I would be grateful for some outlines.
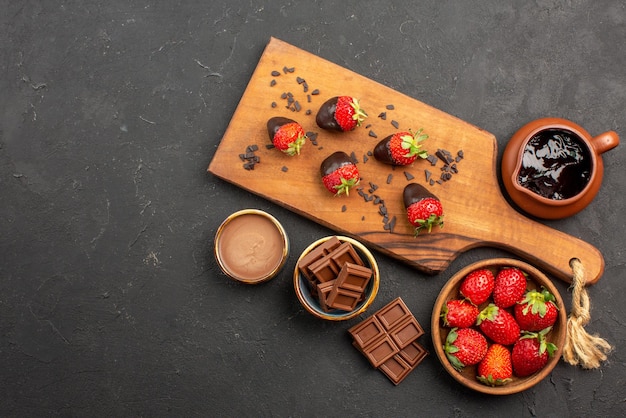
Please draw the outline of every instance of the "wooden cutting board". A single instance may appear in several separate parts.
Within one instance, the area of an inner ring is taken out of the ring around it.
[[[512,252],[557,278],[570,282],[572,273],[569,263],[572,258],[580,258],[586,270],[588,283],[595,283],[603,274],[604,260],[598,249],[581,240],[529,219],[511,208],[501,193],[496,174],[497,143],[492,134],[385,86],[272,37],[265,49],[208,169],[214,175],[289,209],[342,234],[350,235],[377,250],[431,274],[443,271],[462,251],[481,246],[498,247]],[[448,163],[449,177],[445,182],[441,178],[445,164],[440,158],[434,166],[427,160],[418,160],[412,166],[392,168],[368,156],[378,141],[394,131],[421,128],[429,135],[423,146],[433,155],[439,150],[446,150],[455,158],[460,150],[463,158],[456,162],[456,173]],[[445,227],[415,236],[406,218],[401,192],[409,182],[420,182],[441,199],[445,214]],[[315,116],[320,105],[330,97],[347,94],[357,98],[369,116],[361,126],[349,133],[328,132],[316,127]],[[322,160],[338,149],[356,157],[361,177],[362,195],[353,189],[349,196],[334,197],[322,186],[319,171]],[[270,143],[266,126],[267,120],[274,116],[283,116],[299,121],[315,140],[307,142],[299,156],[289,157],[276,149],[266,148]],[[243,168],[244,162],[240,157],[251,144],[259,148],[253,154],[260,159],[252,171]],[[387,222],[380,212],[382,207],[388,214]],[[395,227],[384,229],[395,219]],[[426,170],[434,182],[431,186]]]

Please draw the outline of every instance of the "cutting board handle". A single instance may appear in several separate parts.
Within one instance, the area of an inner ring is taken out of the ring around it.
[[[562,280],[571,283],[573,278],[573,271],[571,265],[571,259],[579,259],[586,270],[586,284],[593,284],[599,280],[604,270],[604,259],[600,251],[591,244],[527,218],[515,212],[516,215],[509,215],[510,228],[499,230],[501,232],[508,230],[502,237],[502,241],[496,245],[522,257],[554,277]]]

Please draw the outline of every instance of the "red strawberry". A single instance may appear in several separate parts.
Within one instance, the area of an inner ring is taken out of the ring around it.
[[[290,156],[298,155],[302,146],[305,144],[307,137],[304,130],[301,125],[297,122],[288,118],[282,117],[273,117],[267,121],[267,128],[270,139],[275,147]]]
[[[487,351],[487,342],[485,337],[481,333],[474,329],[470,328],[454,328],[450,330],[445,343],[444,348],[447,357],[454,368],[460,370],[466,366],[478,364],[483,358]]]
[[[526,332],[519,339],[515,344],[512,351],[512,362],[515,375],[519,377],[523,377],[528,376],[542,369],[547,363],[549,358],[553,356],[558,347],[552,343],[547,341],[545,337],[552,328],[546,328],[538,333]]]
[[[418,157],[423,158],[428,158],[428,152],[422,148],[421,142],[428,138],[428,135],[422,133],[422,129],[420,129],[414,133],[410,130],[407,132],[398,132],[388,136],[379,142],[374,149],[374,157],[379,161],[388,164],[399,166],[404,166],[412,164]]]
[[[514,307],[514,315],[521,329],[527,331],[540,331],[551,326],[555,323],[558,316],[558,308],[554,302],[555,298],[547,289],[543,288],[541,291],[535,290],[528,291],[522,301]]]
[[[490,386],[501,386],[511,381],[513,375],[511,355],[510,351],[504,346],[500,344],[492,344],[489,348],[485,356],[478,366],[477,378],[480,382]]]
[[[460,293],[477,306],[485,302],[491,296],[494,286],[495,279],[491,270],[487,269],[479,269],[471,272],[465,277],[460,287]]]
[[[349,190],[358,184],[360,180],[359,172],[356,166],[345,152],[337,151],[329,156],[322,162],[320,170],[324,186],[332,193],[336,195],[344,194],[349,196]]]
[[[524,272],[517,268],[503,268],[498,273],[495,279],[495,284],[493,294],[493,300],[496,305],[503,308],[507,308],[512,306],[523,299],[524,294],[526,290],[526,276]]]
[[[449,327],[468,328],[475,324],[477,318],[480,310],[468,300],[464,299],[455,299],[447,301],[445,305],[442,308],[441,317],[443,320],[444,326]]]
[[[367,116],[366,112],[360,108],[360,104],[356,98],[348,96],[337,96],[326,101],[320,108],[316,117],[316,122],[319,127],[323,129],[340,131],[344,132],[353,130],[362,123]]]
[[[488,337],[496,343],[504,345],[511,345],[517,340],[520,334],[520,328],[515,319],[509,312],[491,303],[481,311],[478,317],[477,322],[481,331]]]
[[[406,186],[403,193],[404,203],[406,209],[409,222],[415,227],[415,237],[421,230],[427,230],[429,234],[434,226],[443,227],[443,208],[440,201],[435,195],[431,193],[422,185],[415,183],[411,183]]]

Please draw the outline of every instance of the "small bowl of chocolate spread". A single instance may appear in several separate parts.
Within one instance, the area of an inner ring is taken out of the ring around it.
[[[582,127],[571,121],[559,118],[541,118],[533,121],[525,125],[514,134],[504,150],[502,162],[502,180],[509,195],[516,205],[525,212],[536,217],[546,219],[559,219],[571,216],[582,210],[593,200],[600,188],[603,176],[603,167],[602,154],[616,147],[619,143],[619,136],[612,130],[593,137]]]
[[[220,267],[224,273],[234,280],[248,284],[257,284],[270,280],[281,270],[285,263],[289,252],[289,241],[285,230],[278,220],[266,212],[256,209],[245,209],[234,213],[227,217],[218,228],[214,242],[214,255]]]

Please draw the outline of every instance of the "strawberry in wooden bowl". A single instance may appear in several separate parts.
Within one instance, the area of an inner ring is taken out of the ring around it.
[[[435,351],[445,370],[457,381],[467,387],[486,394],[505,395],[521,392],[535,385],[549,375],[560,359],[566,336],[566,310],[558,290],[546,276],[534,267],[519,260],[502,258],[478,261],[455,273],[442,289],[434,305],[431,321],[431,332]],[[479,358],[467,355],[467,346],[479,347],[472,350]],[[478,334],[486,340],[487,349]],[[468,341],[468,335],[472,335],[472,341]],[[470,310],[467,305],[475,306]]]

